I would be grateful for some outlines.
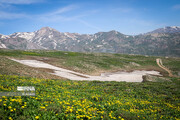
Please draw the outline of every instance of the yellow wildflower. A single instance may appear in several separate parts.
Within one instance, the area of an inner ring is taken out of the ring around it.
[[[9,120],[13,120],[12,117],[9,117]]]
[[[40,107],[41,109],[45,109],[45,107],[43,106]]]
[[[39,119],[39,116],[36,116],[35,119]]]
[[[13,107],[9,106],[7,107],[10,109]]]

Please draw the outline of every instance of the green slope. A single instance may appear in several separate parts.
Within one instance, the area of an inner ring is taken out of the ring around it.
[[[90,74],[94,74],[101,70],[102,71],[128,70],[139,69],[151,69],[158,70],[167,75],[167,73],[160,69],[156,64],[155,59],[158,58],[152,56],[148,57],[136,55],[108,54],[93,53],[80,53],[56,51],[42,51],[0,50],[0,92],[16,92],[17,86],[34,86],[36,90],[36,96],[34,97],[27,96],[15,97],[10,97],[0,96],[0,119],[5,120],[9,119],[12,120],[30,120],[34,119],[45,120],[57,120],[62,119],[66,120],[81,119],[88,120],[86,119],[101,120],[117,119],[126,120],[137,120],[141,119],[148,120],[157,119],[170,120],[180,119],[180,83],[179,78],[168,78],[173,82],[153,82],[137,83],[115,82],[85,81],[73,81],[67,80],[46,74],[47,70],[29,67],[17,63],[8,59],[9,58],[24,59],[37,59],[58,66]],[[161,57],[163,64],[173,71],[175,75],[180,69],[180,58],[165,58]]]

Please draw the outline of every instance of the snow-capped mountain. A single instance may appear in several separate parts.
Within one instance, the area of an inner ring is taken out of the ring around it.
[[[180,34],[179,27],[167,27],[158,29],[153,31],[148,34],[144,34],[133,36],[129,35],[125,35],[117,31],[101,32],[100,32],[93,34],[80,34],[76,33],[60,32],[52,28],[48,27],[44,27],[39,30],[32,32],[19,32],[9,35],[1,35],[0,33],[0,48],[15,49],[41,49],[60,50],[64,51],[87,52],[99,52],[118,53],[135,54],[152,55],[175,56],[180,56]]]
[[[16,38],[16,37],[23,38],[29,41],[33,40],[32,39],[35,35],[35,33],[33,32],[23,32],[21,33],[15,33],[10,35],[9,37]]]
[[[180,27],[178,26],[168,26],[166,27],[157,29],[153,31],[149,32],[148,33],[148,34],[157,33],[179,33],[180,31]]]
[[[0,35],[0,48],[16,49],[43,49],[43,47],[41,46],[36,45],[36,44],[31,42],[30,39],[34,38],[33,37],[34,32],[33,34],[33,32],[25,32],[21,33],[16,33],[9,35]]]

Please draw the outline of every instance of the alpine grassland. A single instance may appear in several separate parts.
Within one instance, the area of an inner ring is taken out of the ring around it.
[[[117,54],[95,53],[84,53],[68,52],[56,51],[34,50],[29,51],[17,50],[0,50],[0,93],[5,92],[17,92],[17,86],[35,86],[35,96],[0,96],[0,120],[75,120],[114,120],[112,119],[123,120],[176,120],[180,120],[180,81],[177,73],[180,71],[180,58],[170,58],[151,56]],[[25,59],[34,59],[39,60],[61,67],[88,74],[99,74],[102,72],[124,70],[124,71],[141,70],[157,70],[169,81],[153,82],[144,82],[138,83],[106,81],[105,82],[97,81],[74,81],[48,74],[52,70],[35,68],[30,67],[14,62],[8,58]],[[165,66],[167,66],[173,73],[175,77],[168,77],[168,73],[156,65],[156,58],[161,58]]]

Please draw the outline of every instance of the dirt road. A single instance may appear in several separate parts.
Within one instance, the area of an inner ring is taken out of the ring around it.
[[[159,67],[160,67],[166,71],[168,72],[169,76],[169,77],[173,77],[173,75],[171,71],[163,65],[162,60],[159,58],[157,58],[156,61]]]

